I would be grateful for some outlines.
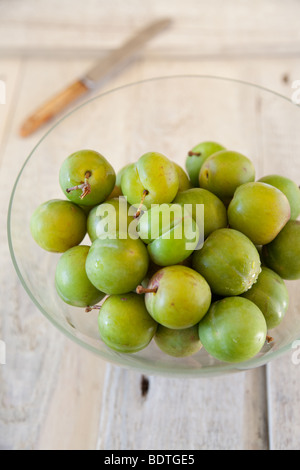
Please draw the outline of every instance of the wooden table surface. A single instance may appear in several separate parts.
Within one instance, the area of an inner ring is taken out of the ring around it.
[[[247,80],[291,96],[293,81],[300,79],[300,3],[296,0],[211,0],[207,2],[203,0],[105,0],[0,0],[0,79],[6,83],[6,104],[0,104],[1,251],[0,288],[1,296],[0,339],[6,343],[6,365],[0,365],[0,449],[126,450],[263,449],[299,449],[300,429],[300,366],[293,364],[290,352],[264,367],[223,377],[185,380],[150,376],[148,393],[142,395],[141,374],[108,364],[69,340],[50,324],[31,302],[17,278],[8,250],[6,230],[7,207],[13,184],[24,159],[48,127],[25,139],[19,138],[18,131],[24,118],[46,99],[79,76],[98,58],[103,57],[151,19],[169,15],[174,21],[173,28],[151,41],[137,60],[104,86],[107,89],[148,77],[177,74],[209,74]]]

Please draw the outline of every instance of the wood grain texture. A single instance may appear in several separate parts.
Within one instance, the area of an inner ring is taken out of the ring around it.
[[[299,450],[300,444],[300,415],[299,411],[300,393],[299,389],[300,371],[299,359],[300,355],[298,343],[297,348],[278,359],[268,365],[268,403],[270,419],[269,427],[270,429],[270,450]],[[296,353],[296,358],[293,359],[293,353]]]
[[[149,1],[129,0],[125,2],[121,0],[87,0],[84,4],[70,0],[59,1],[33,0],[2,0],[0,7],[0,53],[26,54],[33,53],[41,55],[54,51],[57,55],[73,53],[73,57],[83,52],[94,55],[102,51],[118,47],[135,30],[151,19],[169,16],[175,21],[173,29],[153,40],[147,48],[151,53],[190,57],[225,56],[283,56],[300,53],[300,33],[297,20],[300,14],[300,6],[298,0],[263,0],[244,1],[226,0],[212,0],[208,2],[196,0],[177,1],[163,0],[153,0]]]
[[[248,80],[290,96],[292,81],[300,78],[298,17],[299,3],[294,0],[255,2],[226,2],[214,0],[208,4],[194,0],[172,2],[164,1],[140,2],[136,0],[106,2],[87,0],[83,11],[81,2],[65,0],[48,2],[36,0],[3,0],[0,4],[0,53],[6,56],[12,54],[16,59],[0,59],[0,78],[6,77],[8,96],[6,107],[0,106],[0,202],[1,211],[0,238],[1,269],[0,274],[0,338],[7,343],[7,364],[0,367],[0,448],[5,449],[237,449],[299,449],[300,418],[299,393],[300,366],[293,364],[289,353],[265,367],[225,377],[185,380],[149,376],[149,387],[142,397],[141,374],[107,364],[71,342],[53,327],[34,306],[18,281],[7,250],[6,219],[8,202],[13,183],[24,160],[48,127],[24,141],[18,137],[19,126],[25,117],[38,106],[89,68],[97,54],[104,56],[107,50],[115,47],[144,21],[172,11],[177,28],[152,42],[144,57],[107,83],[101,90],[153,76],[177,74],[210,74]],[[274,142],[273,153],[281,142]],[[51,51],[51,61],[44,55]],[[199,17],[204,23],[199,28]]]
[[[268,422],[266,412],[266,405],[264,368],[225,377],[216,377],[212,379],[191,379],[187,380],[169,378],[147,377],[149,381],[148,392],[143,396],[141,388],[141,375],[114,367],[109,367],[105,381],[104,396],[99,432],[98,449],[115,450],[141,450],[145,449],[158,450],[185,450],[268,449]]]

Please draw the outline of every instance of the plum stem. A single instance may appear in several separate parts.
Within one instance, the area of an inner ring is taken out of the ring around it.
[[[188,156],[201,156],[201,152],[199,152],[189,151],[188,154]]]
[[[141,202],[134,217],[134,218],[138,218],[140,216],[142,207],[144,203],[146,197],[149,193],[149,191],[145,189],[143,192]]]
[[[157,293],[158,289],[158,287],[150,288],[144,288],[143,286],[139,285],[136,289],[136,293],[139,294],[156,293]]]
[[[89,306],[90,307],[86,307],[85,312],[86,313],[88,313],[92,311],[93,310],[97,310],[95,309],[100,310],[102,306],[103,305],[95,305],[91,307]]]
[[[72,191],[77,190],[82,190],[82,195],[81,193],[80,199],[84,199],[87,195],[91,193],[91,186],[89,182],[89,178],[91,177],[91,172],[87,171],[85,174],[85,179],[83,183],[70,188],[66,189],[66,192],[69,193]]]
[[[110,295],[105,295],[105,296],[101,301],[99,304],[92,306],[87,306],[85,310],[85,313],[88,313],[92,311],[93,310],[100,310],[102,307],[104,303],[109,296]]]

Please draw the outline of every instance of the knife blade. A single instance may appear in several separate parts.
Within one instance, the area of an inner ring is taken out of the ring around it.
[[[138,53],[148,41],[171,25],[172,21],[169,18],[156,21],[148,25],[124,43],[120,48],[113,51],[105,58],[97,64],[82,77],[73,83],[64,90],[44,104],[25,120],[20,129],[20,136],[27,137],[51,120],[60,113],[74,101],[94,90],[114,75],[122,70],[130,62],[135,59]]]

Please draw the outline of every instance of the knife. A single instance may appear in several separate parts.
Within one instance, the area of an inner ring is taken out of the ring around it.
[[[97,64],[81,78],[73,83],[64,90],[47,102],[31,115],[21,126],[20,133],[21,137],[26,137],[30,135],[42,126],[52,119],[74,101],[94,90],[98,86],[125,67],[137,54],[141,49],[150,39],[171,25],[171,19],[161,19],[147,26],[126,42],[118,49],[113,51],[105,58],[101,62]]]

